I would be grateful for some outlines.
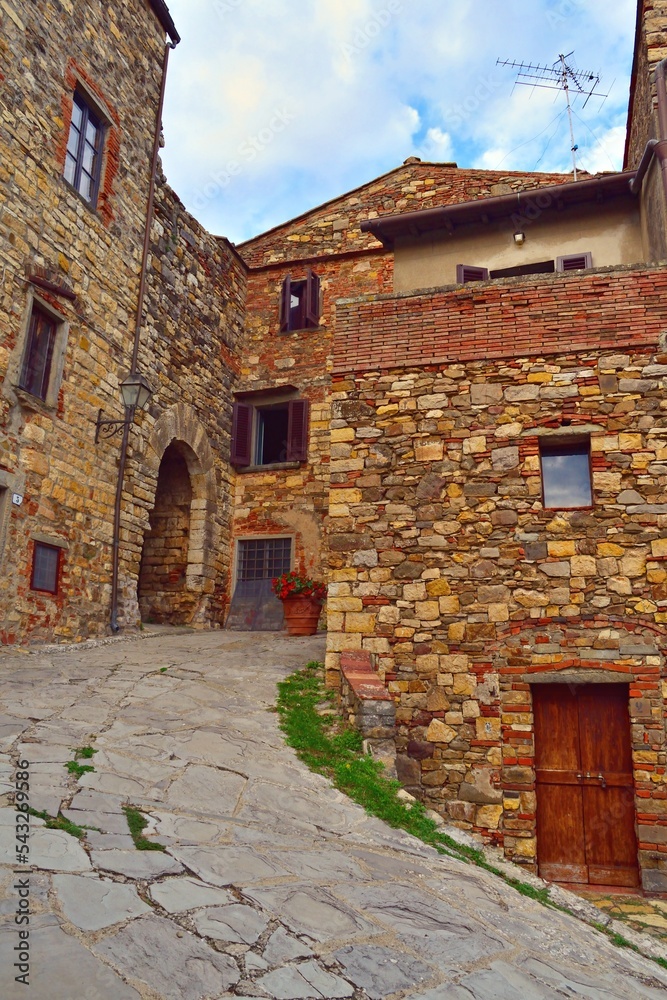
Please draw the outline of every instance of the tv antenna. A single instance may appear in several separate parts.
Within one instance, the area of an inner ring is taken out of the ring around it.
[[[600,75],[593,72],[576,70],[569,61],[574,52],[565,55],[560,54],[557,61],[550,66],[498,59],[496,65],[508,66],[517,70],[516,84],[549,89],[559,89],[565,92],[570,134],[574,181],[577,181],[577,172],[576,153],[579,147],[575,143],[570,95],[570,90],[575,91],[575,96],[585,95],[584,108],[592,96],[607,98],[607,94],[598,93],[596,89],[600,82]]]

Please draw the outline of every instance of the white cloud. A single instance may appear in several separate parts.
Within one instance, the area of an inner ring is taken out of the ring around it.
[[[463,0],[454,5],[432,0],[336,0],[256,0],[171,0],[170,8],[184,41],[172,55],[165,113],[166,148],[162,157],[168,177],[186,204],[209,227],[238,241],[346,191],[400,164],[409,155],[500,169],[570,170],[567,120],[553,121],[564,108],[562,93],[513,88],[514,71],[496,66],[498,56],[549,64],[575,46],[578,66],[602,71],[607,101],[575,102],[576,138],[587,170],[619,167],[631,61],[635,0],[573,0],[505,0],[504,4]]]

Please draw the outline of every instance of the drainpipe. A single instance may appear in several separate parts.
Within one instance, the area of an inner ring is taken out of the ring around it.
[[[666,206],[667,208],[667,58],[660,61],[657,66],[655,72],[658,108],[658,138],[648,142],[634,178],[630,183],[630,189],[633,194],[638,194],[647,171],[654,157],[659,160]]]
[[[150,178],[146,212],[146,219],[138,299],[135,322],[134,337],[130,374],[136,373],[145,295],[147,265],[153,216],[156,174],[160,145],[160,139],[169,55],[170,51],[177,46],[177,40],[165,44],[160,92],[156,117]],[[130,428],[134,418],[134,409],[126,410],[121,446],[115,500],[112,551],[112,583],[110,625],[112,632],[117,633],[120,627],[117,620],[118,610],[118,587],[121,507]]]

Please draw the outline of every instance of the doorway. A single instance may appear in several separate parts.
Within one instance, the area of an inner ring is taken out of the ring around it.
[[[538,868],[540,876],[551,881],[629,887],[639,885],[633,774],[628,705],[629,689],[627,684],[563,684],[532,684],[536,755],[537,837]]]

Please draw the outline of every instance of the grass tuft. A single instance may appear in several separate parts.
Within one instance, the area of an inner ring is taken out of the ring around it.
[[[86,830],[97,830],[98,828],[86,826],[80,826],[67,819],[60,812],[56,818],[43,811],[38,811],[30,807],[29,814],[40,818],[44,820],[46,828],[61,830],[78,839],[82,839],[85,835]]]
[[[84,765],[80,764],[75,760],[71,760],[64,765],[68,772],[78,778],[79,778],[84,774],[88,772],[94,772],[95,768],[90,765]]]
[[[362,737],[359,732],[346,726],[341,716],[322,711],[324,703],[333,701],[334,693],[324,687],[322,664],[312,660],[304,668],[278,684],[277,710],[287,743],[296,750],[298,756],[310,769],[328,777],[336,787],[368,811],[393,827],[403,829],[445,854],[474,864],[501,878],[518,892],[550,908],[571,912],[550,900],[548,887],[537,887],[507,875],[488,861],[482,851],[459,843],[442,832],[419,802],[405,802],[397,797],[401,784],[383,775],[383,764],[362,753]],[[602,924],[592,924],[616,945],[638,951],[636,947],[619,934],[610,933]],[[667,969],[667,960],[653,959]]]
[[[147,824],[147,820],[143,814],[137,809],[131,806],[122,807],[128,823],[128,826],[136,849],[141,850],[166,851],[165,845],[149,840],[143,836],[143,831]]]
[[[75,760],[82,759],[90,759],[99,751],[91,746],[84,746],[75,749]]]

